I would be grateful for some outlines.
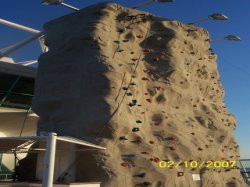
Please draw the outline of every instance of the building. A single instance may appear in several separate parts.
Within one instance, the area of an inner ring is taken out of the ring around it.
[[[36,135],[38,116],[32,113],[31,107],[31,103],[33,95],[33,91],[36,74],[36,68],[34,68],[17,64],[10,58],[5,57],[0,59],[0,137],[13,136],[29,136]],[[13,169],[15,164],[14,157],[13,155],[4,155],[0,154],[0,179],[8,179],[12,178]]]

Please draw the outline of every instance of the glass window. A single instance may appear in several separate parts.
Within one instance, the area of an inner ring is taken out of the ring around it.
[[[30,108],[31,104],[31,102],[34,92],[34,84],[35,80],[34,78],[20,77],[15,75],[3,74],[1,72],[0,77],[0,98],[1,106],[17,108],[26,108],[24,109]]]

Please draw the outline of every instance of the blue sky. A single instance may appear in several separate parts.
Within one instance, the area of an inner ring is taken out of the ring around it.
[[[176,2],[162,4],[158,3],[154,3],[149,6],[146,6],[140,9],[148,11],[156,15],[178,20],[185,23],[201,18],[206,17],[212,13],[223,13],[229,17],[229,21],[207,21],[195,25],[206,28],[208,30],[212,39],[217,39],[230,34],[238,35],[242,38],[242,42],[225,41],[216,43],[212,43],[212,47],[218,55],[217,61],[221,77],[221,80],[226,92],[225,101],[229,109],[237,118],[237,129],[235,132],[237,140],[240,145],[242,158],[250,158],[250,125],[248,122],[250,115],[250,90],[249,86],[250,78],[250,24],[249,20],[250,16],[250,1],[242,0],[233,1],[225,0],[176,0]],[[50,20],[69,13],[72,11],[60,6],[45,6],[41,4],[41,0],[1,0],[0,13],[0,18],[16,22],[36,29],[41,30],[44,23]],[[0,25],[0,48],[10,45],[31,35],[23,31],[20,31]],[[22,61],[39,58],[40,50],[37,41],[13,54],[12,57],[17,61]],[[97,2],[102,2],[102,0],[65,0],[65,2],[79,8],[82,8]],[[131,6],[143,2],[143,0],[116,0],[116,2],[125,6]]]

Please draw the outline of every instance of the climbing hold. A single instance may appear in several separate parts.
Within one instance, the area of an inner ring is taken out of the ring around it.
[[[123,52],[124,50],[123,49],[119,49],[118,52]]]
[[[184,176],[184,172],[177,172],[177,176],[179,177]]]
[[[120,41],[116,40],[114,42],[118,44],[120,44]]]
[[[158,91],[162,88],[159,86],[157,87],[155,87]]]
[[[148,82],[149,79],[145,77],[143,77],[142,80],[146,81],[147,80]]]
[[[146,174],[145,172],[138,174],[133,177],[136,177],[143,178],[147,175]]]
[[[131,107],[136,106],[132,103],[127,104]]]
[[[132,102],[135,106],[137,104],[137,100],[132,100]]]
[[[160,162],[160,159],[156,157],[151,158],[149,160],[153,162],[157,162],[156,163]]]
[[[150,144],[154,144],[154,141],[149,141]]]
[[[161,58],[158,57],[154,58],[154,61],[159,61],[160,59]]]
[[[150,49],[143,49],[143,51],[142,49],[143,53],[149,53],[150,51]]]
[[[192,133],[189,134],[194,135],[196,134],[192,132]]]
[[[120,164],[122,165],[121,166],[125,167],[129,167],[129,163],[125,162]]]
[[[141,154],[149,154],[146,152],[141,152]]]
[[[132,20],[138,19],[137,18],[137,16],[135,15],[131,15],[127,16],[127,19]]]
[[[166,55],[166,52],[161,51],[160,54],[162,55]]]
[[[143,38],[143,35],[136,35],[138,39],[139,38]]]
[[[119,28],[118,29],[117,27],[117,32],[122,33],[126,30]]]
[[[132,107],[136,105],[137,104],[137,100],[131,100],[133,101],[129,103],[129,106]]]
[[[143,23],[147,23],[149,21],[145,18],[143,18],[142,21]]]
[[[139,60],[137,59],[139,58],[133,58],[130,60],[135,61]]]
[[[130,142],[137,143],[142,143],[141,139],[142,138],[138,137],[134,140]]]
[[[119,139],[119,140],[124,141],[124,140],[128,140],[125,136],[121,136]]]
[[[133,94],[130,92],[125,95],[129,96],[132,96]]]
[[[142,115],[146,113],[145,112],[141,112]]]
[[[140,120],[136,120],[136,123],[142,123],[142,121]]]
[[[198,150],[200,151],[204,150],[203,149],[199,147]]]
[[[126,87],[121,88],[124,90],[128,90],[128,88]]]
[[[134,83],[130,83],[131,86],[137,85]]]
[[[174,141],[178,140],[176,139],[178,138],[172,136],[170,137],[165,138],[165,140]]]
[[[130,41],[126,39],[124,40],[123,41],[123,42],[127,42]]]
[[[169,146],[170,150],[177,150],[175,148],[171,146],[170,148]]]
[[[151,99],[146,99],[146,102],[147,100],[150,104],[152,101]]]
[[[141,129],[137,128],[133,128],[132,130],[133,132],[137,132]]]
[[[153,184],[149,182],[142,182],[144,183],[142,184],[147,186]]]

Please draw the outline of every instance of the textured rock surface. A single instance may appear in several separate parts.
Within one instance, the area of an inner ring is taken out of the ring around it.
[[[235,160],[239,159],[239,151],[233,135],[233,130],[236,126],[234,117],[229,113],[223,101],[224,91],[219,79],[216,62],[216,55],[210,51],[209,38],[208,32],[201,28],[185,25],[179,22],[153,16],[147,13],[122,7],[116,4],[98,4],[52,21],[45,25],[46,34],[45,39],[50,51],[40,56],[33,107],[36,113],[40,116],[39,131],[53,131],[61,135],[68,135],[94,141],[108,149],[98,153],[82,153],[77,155],[76,166],[77,180],[94,181],[103,181],[103,187],[130,187],[135,186],[174,187],[200,186],[200,182],[193,182],[191,174],[202,173],[202,186],[210,187],[235,186],[243,186],[242,180],[237,169],[220,168],[200,169],[185,168],[184,164],[176,168],[159,168],[158,160],[170,160],[176,162],[182,161]],[[178,172],[184,172],[184,176],[177,177]]]

